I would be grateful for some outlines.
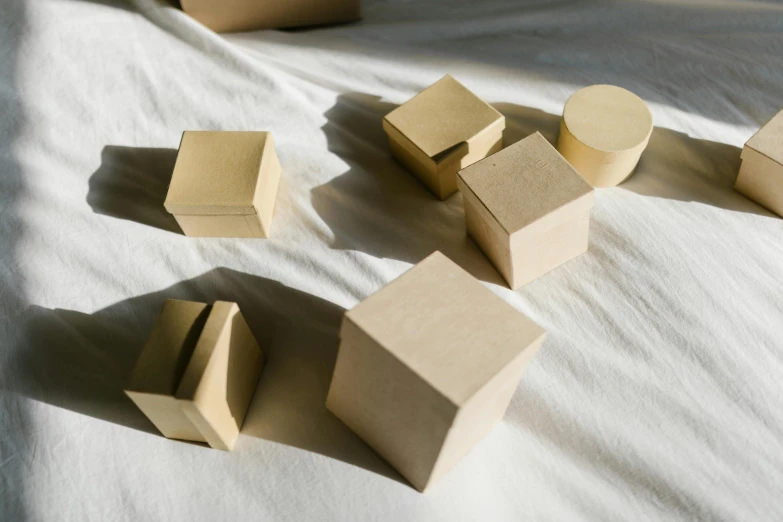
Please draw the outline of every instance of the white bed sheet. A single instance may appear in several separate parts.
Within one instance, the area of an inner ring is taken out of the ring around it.
[[[783,105],[783,9],[774,1],[651,2],[366,0],[363,23],[309,31],[214,35],[176,9],[144,0],[123,6],[74,0],[5,0],[0,7],[0,407],[0,520],[733,520],[783,520],[783,221],[732,191],[742,143]],[[501,424],[430,492],[421,496],[323,407],[338,342],[340,314],[438,248],[550,332],[545,345],[525,375]],[[461,197],[439,203],[390,157],[380,123],[384,113],[449,72],[507,116],[507,144],[538,130],[554,141],[562,104],[577,87],[608,82],[629,88],[649,102],[657,127],[636,174],[618,188],[597,191],[588,253],[513,293],[464,234]],[[229,453],[164,439],[120,392],[163,299],[236,300],[269,352],[269,361],[235,451]],[[183,129],[272,130],[284,170],[271,240],[192,239],[181,236],[160,206]]]

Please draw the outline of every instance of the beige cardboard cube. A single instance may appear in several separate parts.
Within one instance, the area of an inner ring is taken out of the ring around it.
[[[519,287],[586,251],[588,246],[589,217],[594,201],[594,191],[555,149],[538,132],[458,173],[458,180],[464,203],[467,231],[505,279],[513,290]]]
[[[217,32],[232,32],[265,29],[337,24],[357,21],[361,15],[361,0],[181,0],[182,10],[207,27]]]
[[[218,301],[212,306],[202,303],[173,300],[166,300],[151,334],[139,357],[125,392],[161,432],[167,438],[204,442],[217,449],[232,450],[259,379],[264,362],[264,356],[236,304]]]
[[[564,106],[557,149],[573,167],[594,187],[612,187],[624,181],[633,171],[647,145],[653,129],[652,115],[644,101],[626,89],[610,85],[595,85],[579,90],[571,96]]]
[[[437,198],[444,200],[457,191],[456,178],[457,171],[501,149],[505,117],[471,92],[452,77],[448,75],[384,117],[383,127],[387,134],[393,155],[416,176]]]
[[[735,190],[758,203],[779,216],[783,216],[783,111],[781,111],[766,124],[753,136],[746,142],[741,155],[742,161],[740,169],[735,185]]]
[[[270,132],[187,131],[183,133],[171,182],[164,205],[167,211],[173,215],[186,235],[198,237],[224,237],[265,238],[269,236],[281,173],[281,168],[274,147],[274,141]]]
[[[326,406],[422,492],[434,483],[452,467],[501,420],[527,363],[538,350],[546,335],[545,331],[489,290],[442,254],[436,252],[345,314],[341,329],[341,342]]]

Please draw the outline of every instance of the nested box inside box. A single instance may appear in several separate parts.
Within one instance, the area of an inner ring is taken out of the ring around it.
[[[340,334],[341,342],[326,407],[369,444],[417,488],[422,491],[435,482],[454,465],[501,420],[526,365],[544,341],[545,331],[440,253],[436,252],[345,314]]]
[[[505,127],[505,118],[496,110],[448,75],[387,115],[383,121],[383,127],[388,136],[392,153],[405,166],[439,199],[445,199],[457,191],[456,172],[502,148],[502,134]]]
[[[594,203],[594,190],[538,132],[459,172],[458,179],[464,203],[467,231],[513,289],[527,283],[587,250],[590,211]]]
[[[264,361],[264,356],[236,304],[218,301],[211,306],[204,303],[174,300],[166,300],[151,334],[138,359],[125,392],[159,430],[167,438],[205,442],[214,448],[228,450],[233,448],[260,376]]]
[[[251,237],[264,238],[269,237],[281,173],[281,168],[275,150],[272,135],[268,132],[185,131],[182,137],[174,170],[164,206],[175,218],[185,234],[189,236],[212,237]]]
[[[783,217],[783,111],[781,111],[766,124],[753,136],[746,143],[741,154],[742,162],[735,186],[736,190],[778,215]]]

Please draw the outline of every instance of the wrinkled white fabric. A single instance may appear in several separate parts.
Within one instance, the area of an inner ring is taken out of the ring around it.
[[[485,0],[366,0],[362,23],[315,30],[216,35],[173,8],[145,0],[123,6],[75,0],[5,0],[0,7],[0,271],[0,520],[676,520],[783,520],[783,222],[732,190],[743,142],[783,105],[783,10],[778,2],[732,0],[611,2]],[[481,279],[491,290],[546,328],[550,335],[518,387],[504,421],[431,491],[421,496],[324,408],[343,313],[437,248]],[[635,175],[619,187],[597,191],[588,253],[513,293],[465,235],[460,195],[440,203],[390,157],[380,121],[384,114],[448,72],[507,116],[507,145],[537,130],[554,142],[563,103],[579,87],[595,83],[620,84],[648,101],[657,127]],[[121,391],[164,298],[237,301],[270,358],[236,447],[231,453],[162,438]],[[181,134],[184,129],[272,130],[284,172],[270,240],[198,239],[183,237],[161,206]]]

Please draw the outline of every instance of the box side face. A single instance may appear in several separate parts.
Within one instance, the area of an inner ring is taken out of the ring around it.
[[[587,251],[589,242],[589,227],[590,211],[593,205],[593,194],[591,193],[562,208],[543,219],[511,235],[511,256],[514,276],[512,288],[517,288],[529,282]]]
[[[742,194],[778,215],[783,217],[783,165],[776,162],[754,150],[747,147],[743,150],[741,167],[734,187],[736,191]]]
[[[257,214],[237,215],[180,215],[174,214],[174,217],[186,236],[195,237],[253,238],[266,238],[267,236],[260,219]]]
[[[386,460],[420,491],[426,486],[456,412],[456,407],[382,347],[355,328],[345,327],[327,400],[326,407]]]
[[[783,164],[783,111],[780,111],[747,141],[746,147],[750,148],[779,164]]]
[[[168,438],[201,442],[207,442],[197,428],[185,414],[179,402],[172,396],[156,395],[130,391],[125,392],[129,397],[149,419],[164,436]]]
[[[467,234],[471,237],[510,286],[513,280],[513,269],[511,258],[510,237],[499,225],[494,218],[469,189],[460,181],[460,190],[463,196],[463,202],[466,224]]]
[[[508,233],[513,233],[561,207],[585,195],[593,190],[562,156],[538,132],[476,163],[459,173],[465,183]]]
[[[346,317],[376,342],[388,350],[406,366],[455,404],[460,406],[488,381],[542,332],[541,328],[513,307],[497,296],[442,254],[435,253],[346,313]]]
[[[246,324],[236,304],[216,301],[212,312],[177,393],[177,399],[187,403],[185,411],[202,432],[210,446],[221,449],[231,449],[237,437],[256,387],[264,362],[263,354]]]
[[[358,20],[361,15],[361,0],[331,0],[327,2],[320,0],[292,0],[284,2],[260,2],[252,0],[224,0],[217,2],[210,0],[182,0],[182,9],[191,16],[214,31],[221,32],[243,31],[247,30],[345,23]]]
[[[561,121],[561,127],[557,145],[557,149],[575,170],[592,186],[602,188],[616,186],[630,176],[637,164],[648,142],[644,142],[636,148],[625,151],[611,152],[600,151],[589,147],[580,141],[570,133],[563,121]]]
[[[167,300],[164,304],[148,339],[138,358],[126,389],[132,391],[153,394],[173,396],[185,371],[208,317],[210,307],[203,303],[174,300]]]
[[[409,140],[396,129],[384,120],[384,129],[388,137],[390,149],[394,157],[410,172],[415,176],[434,194],[438,197],[439,191],[436,163],[419,149]]]
[[[546,335],[542,335],[539,339],[524,350],[520,356],[505,367],[483,388],[472,397],[460,410],[448,435],[428,485],[434,484],[458,462],[502,420],[509,403],[517,388],[525,368],[538,351]]]
[[[164,206],[170,213],[179,215],[232,214],[254,214],[253,203],[267,132],[186,131],[183,135],[171,181]]]
[[[267,138],[263,154],[257,186],[255,191],[254,206],[259,219],[264,237],[269,237],[271,230],[273,215],[280,183],[282,169],[274,147],[274,141],[270,132]]]
[[[433,158],[441,153],[473,138],[487,128],[503,118],[501,114],[454,79],[447,75],[386,116],[387,121],[410,140],[429,157]]]

